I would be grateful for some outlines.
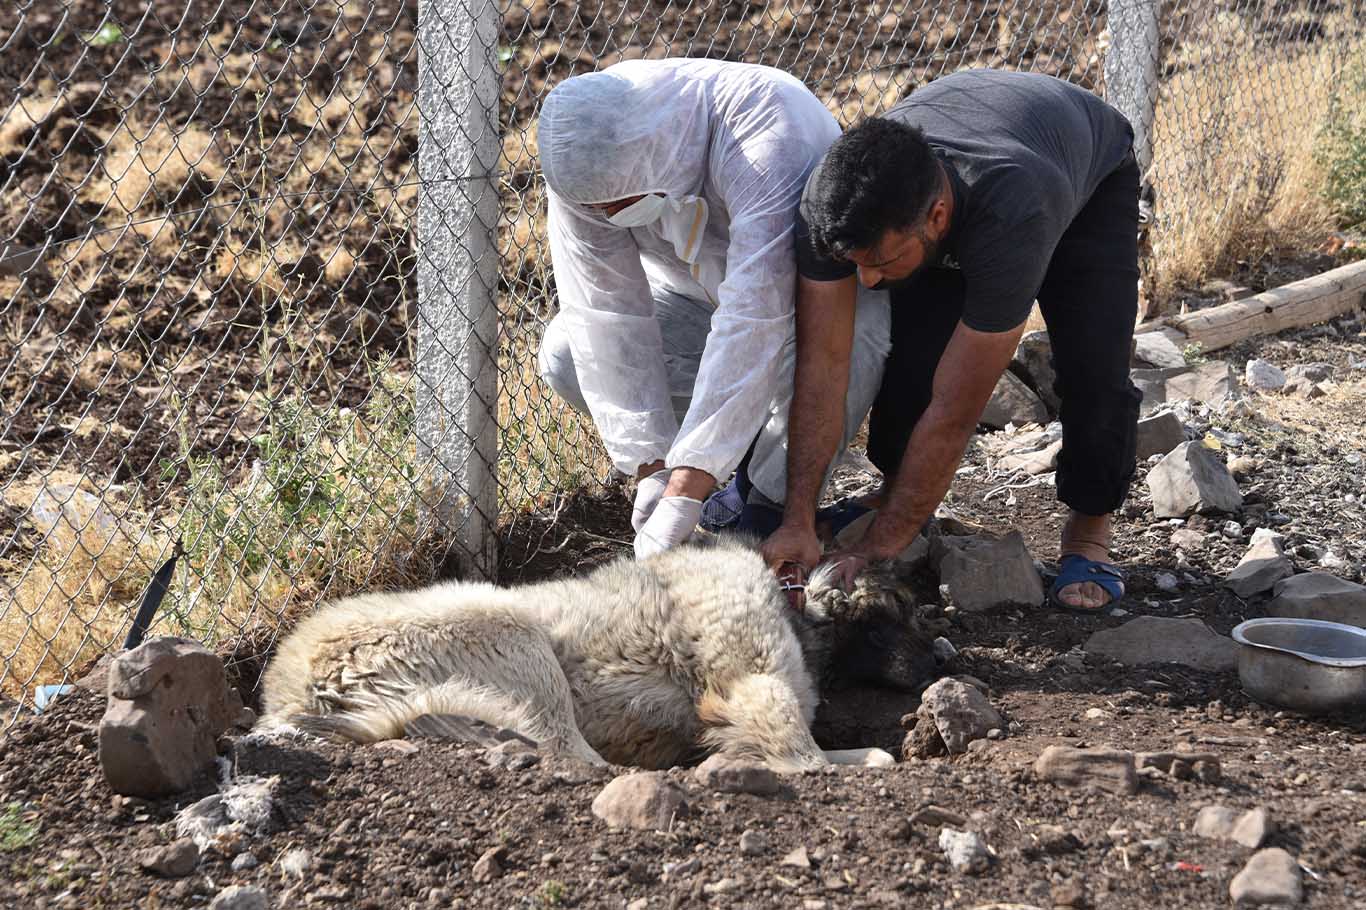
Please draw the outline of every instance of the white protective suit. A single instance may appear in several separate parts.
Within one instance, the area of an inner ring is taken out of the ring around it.
[[[722,482],[734,470],[767,417],[779,383],[782,349],[794,337],[796,272],[793,233],[796,208],[808,174],[841,131],[832,115],[797,79],[771,67],[706,60],[629,61],[563,82],[544,101],[538,129],[540,163],[549,189],[549,233],[554,274],[583,398],[617,469],[632,476],[640,465],[664,458],[666,466],[700,468]],[[672,403],[650,285],[712,305],[714,309],[689,408],[680,428]],[[584,205],[661,192],[671,201],[671,217],[637,228],[620,228]]]

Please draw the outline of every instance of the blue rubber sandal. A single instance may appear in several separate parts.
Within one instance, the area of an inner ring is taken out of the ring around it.
[[[1110,563],[1092,560],[1078,554],[1062,556],[1058,575],[1050,589],[1048,597],[1050,604],[1061,609],[1078,613],[1095,615],[1104,613],[1106,609],[1114,605],[1125,595],[1124,573]],[[1069,604],[1059,598],[1059,592],[1070,585],[1089,582],[1097,584],[1110,595],[1110,601],[1098,607],[1086,607]]]

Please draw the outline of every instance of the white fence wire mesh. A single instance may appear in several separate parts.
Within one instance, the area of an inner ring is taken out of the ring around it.
[[[1287,136],[1312,143],[1342,72],[1362,50],[1361,11],[1339,0],[1202,0],[1180,4],[1143,0],[995,0],[828,2],[445,0],[165,0],[12,2],[0,10],[0,663],[0,695],[23,701],[38,684],[63,682],[122,641],[154,573],[179,546],[181,554],[151,632],[192,636],[246,662],[262,652],[285,621],[318,600],[362,587],[429,580],[448,559],[479,575],[496,572],[496,531],[607,475],[592,429],[552,398],[535,373],[536,341],[555,308],[536,159],[538,101],[561,79],[633,57],[700,56],[773,64],[803,79],[846,124],[883,110],[913,87],[960,67],[990,65],[1052,73],[1111,97],[1138,121],[1150,145],[1156,250],[1266,207],[1277,188],[1305,179],[1285,153]]]

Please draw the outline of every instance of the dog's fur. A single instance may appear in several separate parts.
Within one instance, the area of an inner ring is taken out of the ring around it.
[[[840,590],[832,571],[817,571],[808,583],[804,608],[795,611],[751,543],[733,540],[682,546],[642,561],[618,560],[581,577],[512,588],[456,581],[410,592],[365,594],[327,605],[301,623],[282,643],[264,675],[264,724],[285,725],[366,742],[401,736],[406,724],[422,714],[461,715],[513,730],[548,748],[591,762],[666,768],[717,750],[786,771],[815,767],[829,761],[809,732],[821,683],[839,653],[868,663],[872,673],[910,687],[922,683],[935,671],[930,646],[908,618],[909,593],[890,576],[866,572],[851,594]]]

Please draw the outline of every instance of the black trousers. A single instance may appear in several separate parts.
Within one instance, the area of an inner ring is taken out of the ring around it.
[[[1071,508],[1086,515],[1105,515],[1121,506],[1135,470],[1136,426],[1141,395],[1130,380],[1129,370],[1139,277],[1137,248],[1139,171],[1132,157],[1102,182],[1063,235],[1051,259],[1037,299],[1050,336],[1063,435],[1057,474],[1058,498]],[[935,369],[962,315],[965,287],[960,271],[945,269],[924,269],[908,284],[891,292],[891,348],[882,385],[870,415],[869,460],[888,476],[896,473],[913,428],[930,402]]]

